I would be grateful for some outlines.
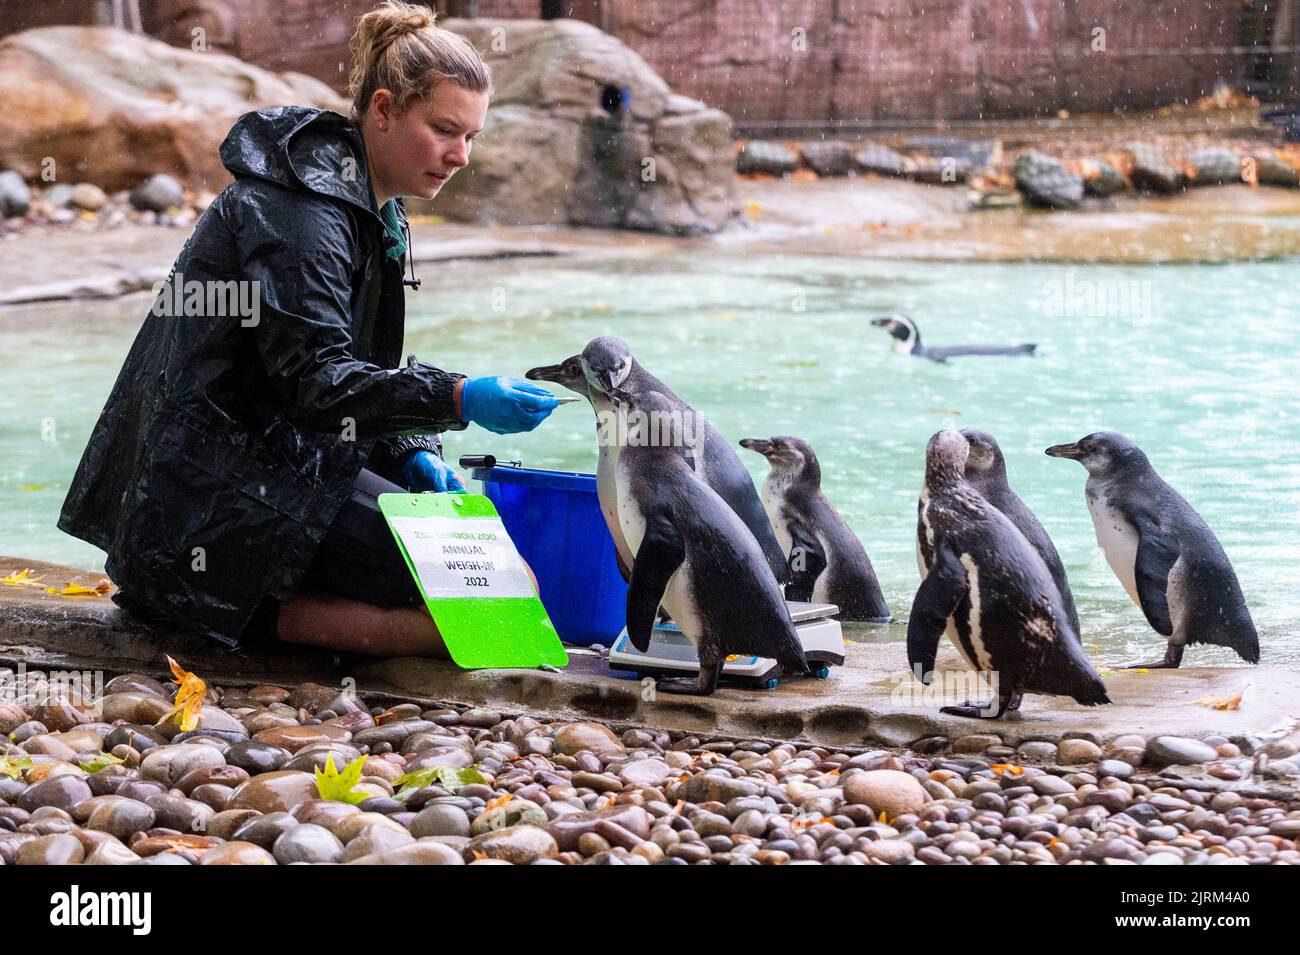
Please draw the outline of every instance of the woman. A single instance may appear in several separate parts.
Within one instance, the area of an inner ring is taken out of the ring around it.
[[[138,334],[86,449],[60,516],[59,528],[104,549],[118,604],[147,619],[170,621],[237,648],[267,638],[384,655],[446,652],[374,499],[386,491],[463,490],[463,483],[442,458],[437,433],[474,423],[500,434],[534,429],[557,404],[550,392],[518,378],[466,378],[411,359],[400,368],[405,302],[403,276],[410,243],[401,196],[434,197],[451,174],[468,163],[473,138],[482,127],[491,91],[488,69],[468,41],[437,27],[428,8],[391,0],[361,18],[353,42],[352,117],[292,106],[242,116],[223,143],[221,156],[235,179],[202,217]]]

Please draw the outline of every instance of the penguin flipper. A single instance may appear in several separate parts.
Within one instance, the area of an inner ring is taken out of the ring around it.
[[[935,549],[933,565],[916,593],[908,623],[907,640],[908,664],[914,673],[918,672],[923,683],[929,683],[940,639],[946,629],[948,620],[969,588],[965,570],[947,547],[938,544]]]
[[[827,567],[827,561],[817,536],[801,523],[792,522],[789,527],[793,543],[787,564],[789,579],[785,593],[787,600],[811,602],[816,581]]]
[[[685,560],[685,549],[682,539],[673,526],[664,520],[647,526],[646,534],[635,557],[628,590],[626,615],[629,639],[641,653],[647,652],[659,608],[670,579]]]
[[[1153,521],[1139,515],[1134,523],[1140,533],[1136,559],[1135,580],[1141,607],[1149,623],[1156,632],[1167,637],[1172,636],[1173,628],[1167,595],[1169,574],[1179,557],[1179,548],[1176,542],[1163,533]]]

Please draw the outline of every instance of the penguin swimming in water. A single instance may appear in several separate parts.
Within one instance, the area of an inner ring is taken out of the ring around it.
[[[1045,562],[1011,521],[972,486],[963,475],[969,450],[966,439],[956,431],[944,430],[932,437],[927,447],[925,481],[919,505],[927,567],[909,617],[907,643],[909,666],[928,684],[941,635],[947,634],[972,668],[998,674],[998,695],[995,701],[943,707],[940,712],[961,716],[998,718],[1019,707],[1023,692],[1068,695],[1086,707],[1110,702],[1104,684],[1084,654]]]
[[[1110,432],[1097,432],[1072,443],[1046,448],[1047,455],[1079,461],[1089,471],[1084,493],[1099,544],[1116,576],[1155,630],[1169,639],[1163,660],[1135,666],[1143,668],[1178,668],[1188,643],[1204,643],[1230,647],[1249,663],[1259,663],[1258,635],[1233,568],[1218,539],[1188,502],[1156,473],[1145,454],[1125,436]]]
[[[528,379],[556,382],[590,399],[597,418],[598,445],[597,486],[601,508],[614,539],[624,577],[629,577],[634,551],[623,538],[616,513],[617,492],[615,485],[618,459],[623,450],[617,441],[608,440],[602,425],[616,421],[620,415],[610,396],[612,389],[622,389],[635,394],[658,392],[675,407],[669,411],[681,421],[688,446],[679,449],[693,466],[697,476],[715,491],[738,515],[757,540],[777,581],[785,582],[786,561],[753,482],[735,451],[708,421],[635,361],[626,342],[608,335],[590,341],[583,352],[557,365],[536,367],[525,373]]]
[[[778,436],[767,439],[743,439],[740,446],[763,455],[772,467],[761,489],[761,498],[783,551],[788,554],[789,578],[785,596],[791,600],[837,604],[840,619],[854,621],[889,622],[892,618],[864,546],[822,492],[820,463],[808,443],[796,437]]]
[[[627,598],[628,638],[639,651],[647,652],[659,607],[663,606],[697,650],[700,666],[698,683],[680,679],[657,681],[662,690],[707,696],[715,690],[727,655],[750,654],[776,660],[787,674],[806,674],[811,672],[788,608],[764,553],[745,524],[723,498],[697,477],[691,463],[654,422],[674,413],[680,402],[661,392],[636,390],[640,380],[626,378],[600,385],[627,420],[627,442],[617,460],[617,515],[624,538],[635,556]]]
[[[1014,346],[969,346],[931,347],[923,345],[918,327],[912,319],[899,313],[885,317],[873,319],[871,325],[885,329],[896,339],[893,350],[943,363],[950,357],[967,356],[1000,356],[1035,355],[1037,344],[1025,344]]]
[[[967,439],[969,450],[965,471],[965,478],[1016,526],[1044,560],[1056,585],[1074,632],[1081,637],[1079,618],[1062,560],[1050,537],[1034,513],[1009,486],[1003,453],[992,435],[976,429],[963,429],[960,433]]]

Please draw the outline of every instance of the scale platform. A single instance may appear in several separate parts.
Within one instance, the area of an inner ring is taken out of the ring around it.
[[[695,676],[699,672],[698,658],[694,645],[673,622],[665,621],[655,626],[647,652],[643,654],[634,648],[624,628],[609,651],[608,663],[612,669],[650,676]],[[816,677],[826,678],[831,666],[843,665],[845,659],[842,628],[835,616],[839,608],[834,604],[787,601],[799,640]],[[777,661],[762,657],[743,655],[731,657],[723,666],[722,679],[773,688],[777,686],[783,673]]]

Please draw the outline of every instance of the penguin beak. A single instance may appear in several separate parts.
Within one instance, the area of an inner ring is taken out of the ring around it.
[[[772,442],[769,440],[754,438],[748,438],[740,440],[739,445],[744,448],[766,456],[772,451]]]
[[[565,369],[573,359],[558,364],[534,367],[526,372],[525,376],[528,380],[541,381],[547,381],[560,384],[568,384],[573,378]]]
[[[563,364],[540,366],[528,370],[525,374],[526,379],[537,381],[549,381],[558,383],[561,379]]]
[[[871,321],[871,325],[877,327],[887,327],[892,320],[888,318],[876,318]]]
[[[1083,453],[1075,442],[1070,444],[1063,444],[1050,447],[1044,451],[1048,456],[1078,460],[1084,456],[1084,451]]]

